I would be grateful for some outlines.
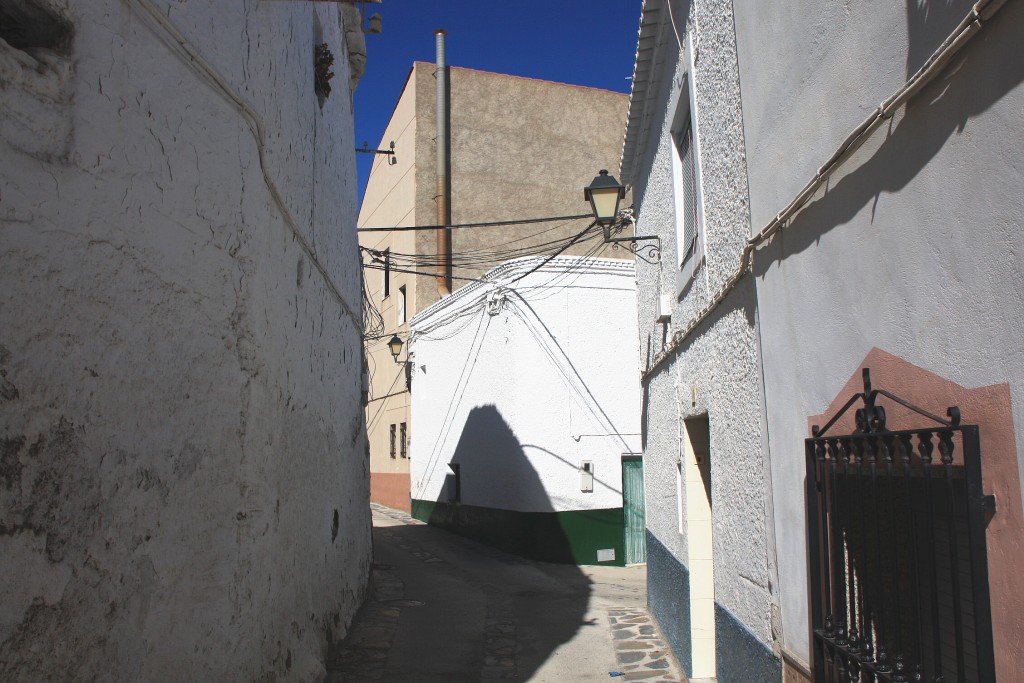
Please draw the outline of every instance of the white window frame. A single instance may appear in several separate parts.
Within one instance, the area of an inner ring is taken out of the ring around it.
[[[691,47],[692,41],[689,33],[683,43],[687,67],[682,79],[673,89],[672,100],[674,104],[671,116],[672,170],[678,264],[676,294],[678,299],[692,283],[705,260],[704,219],[704,200],[701,176],[701,149],[698,114],[695,104],[693,78],[694,66]],[[683,244],[685,225],[683,218],[687,210],[683,180],[683,162],[680,157],[678,139],[688,127],[691,132],[691,154],[693,158],[693,166],[696,203],[696,218],[695,233],[692,251],[689,244]]]
[[[405,285],[402,285],[398,287],[399,294],[396,317],[398,325],[406,324],[407,320],[407,289]]]

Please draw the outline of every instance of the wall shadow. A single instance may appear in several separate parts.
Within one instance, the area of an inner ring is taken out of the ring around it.
[[[445,486],[427,514],[422,509],[413,511],[415,516],[432,524],[514,554],[539,561],[577,565],[596,563],[596,547],[615,549],[615,564],[621,564],[623,553],[621,508],[586,510],[556,511],[540,477],[515,434],[494,405],[474,407],[468,414],[458,442],[448,464]],[[565,466],[567,476],[578,477],[575,468]],[[557,455],[536,448],[548,458]]]
[[[950,32],[971,9],[975,0],[906,0],[906,11],[908,38],[908,51],[906,65],[906,74],[908,78],[916,72],[939,44],[947,37]]]
[[[892,125],[885,138],[870,157],[837,181],[828,185],[824,195],[807,205],[794,219],[790,227],[763,250],[769,258],[754,259],[754,273],[761,278],[776,261],[810,248],[829,231],[852,220],[865,206],[875,203],[881,194],[899,192],[918,176],[953,136],[962,133],[969,120],[985,112],[1024,80],[1024,43],[1019,36],[1019,28],[1024,19],[1024,6],[1012,3],[1006,5],[947,67],[943,73],[927,86],[906,106],[901,119]],[[966,13],[960,2],[928,2],[926,8],[912,8],[908,5],[908,27],[910,39],[907,69],[916,69],[943,36],[952,29],[961,13]]]
[[[484,545],[473,545],[472,552],[500,560],[504,577],[488,575],[494,599],[519,581],[528,582],[533,568],[539,568],[549,580],[562,587],[549,594],[528,588],[524,590],[515,589],[511,609],[522,614],[522,619],[536,624],[530,647],[519,651],[516,657],[516,680],[526,680],[563,644],[571,640],[581,628],[589,625],[585,618],[592,589],[590,580],[577,565],[578,550],[569,537],[579,531],[567,525],[566,515],[587,517],[591,512],[556,513],[539,474],[530,461],[520,441],[494,404],[474,407],[468,414],[458,442],[451,457],[445,486],[427,518],[427,523]],[[520,558],[549,563],[541,565]]]

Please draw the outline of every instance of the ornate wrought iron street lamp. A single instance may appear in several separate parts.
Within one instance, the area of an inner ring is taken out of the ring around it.
[[[602,169],[589,186],[584,188],[584,198],[590,202],[597,223],[603,226],[606,240],[610,237],[610,229],[617,219],[618,207],[621,199],[625,197],[626,188],[618,183],[614,177],[609,175],[608,170]]]
[[[621,231],[625,223],[632,222],[632,217],[619,217],[619,203],[626,195],[626,188],[605,170],[601,170],[589,186],[584,188],[584,199],[590,202],[595,219],[595,223],[602,226],[604,237],[604,242],[625,248],[641,259],[649,263],[660,261],[661,242],[659,237],[648,235],[620,237],[612,237],[612,230],[616,228],[616,235]],[[650,244],[638,245],[637,242],[651,242]]]

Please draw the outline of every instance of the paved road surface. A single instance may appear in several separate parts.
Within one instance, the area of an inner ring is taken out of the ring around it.
[[[641,567],[578,567],[528,561],[412,520],[404,513],[373,505],[374,566],[371,591],[339,650],[330,657],[327,683],[415,683],[487,681],[529,681],[558,683],[596,681],[684,682],[646,610],[645,568]]]

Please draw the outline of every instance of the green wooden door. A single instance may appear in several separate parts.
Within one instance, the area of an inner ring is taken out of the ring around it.
[[[646,563],[645,522],[645,509],[643,465],[642,459],[638,456],[624,456],[622,462],[624,531],[625,564]]]

